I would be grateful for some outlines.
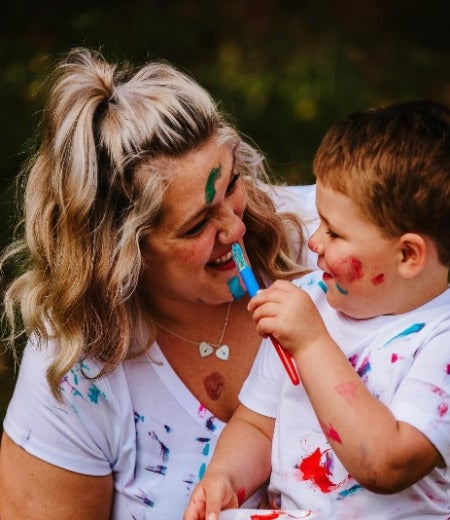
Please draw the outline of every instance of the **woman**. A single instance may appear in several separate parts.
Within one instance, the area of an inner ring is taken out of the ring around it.
[[[24,331],[29,337],[15,390],[6,416],[0,458],[0,515],[3,520],[17,518],[59,520],[81,515],[83,519],[181,518],[190,494],[205,470],[220,432],[238,404],[237,395],[261,343],[246,307],[248,299],[231,256],[231,244],[240,242],[262,284],[276,277],[291,278],[305,271],[298,263],[303,227],[294,213],[277,214],[273,201],[284,210],[301,211],[287,187],[273,191],[267,182],[262,155],[244,141],[223,117],[208,94],[190,78],[166,63],[150,63],[136,71],[110,65],[97,52],[74,48],[55,69],[42,124],[41,145],[28,164],[25,197],[25,236],[4,254],[2,263],[24,253],[27,266],[8,288],[4,302],[12,326],[11,338]],[[308,209],[313,206],[313,191],[307,191]],[[17,309],[24,324],[20,327],[14,320]],[[255,490],[242,490],[242,502]]]

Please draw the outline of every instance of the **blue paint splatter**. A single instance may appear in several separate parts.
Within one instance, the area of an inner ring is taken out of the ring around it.
[[[339,494],[341,498],[337,498],[339,499],[337,500],[345,498],[348,496],[352,495],[363,488],[361,485],[357,484],[354,485],[346,490],[339,492]]]
[[[339,292],[344,295],[347,295],[348,293],[348,291],[343,288],[337,283],[336,282],[336,287]]]
[[[204,446],[202,453],[203,455],[208,456],[209,452],[210,444],[208,443],[207,442]]]
[[[94,384],[91,384],[88,391],[88,397],[91,402],[95,404],[98,404],[98,400],[101,395],[102,397],[102,394],[98,387]]]
[[[328,289],[327,285],[321,280],[318,283],[318,285],[322,290],[324,293],[327,293]]]
[[[227,283],[230,291],[234,299],[237,300],[241,298],[246,294],[246,290],[241,287],[239,278],[240,277],[236,276],[227,281]]]
[[[212,416],[208,418],[205,424],[206,428],[211,431],[215,431],[216,430],[216,426],[213,421],[216,419],[214,418],[216,417]]]
[[[148,433],[150,437],[158,442],[160,446],[162,459],[165,463],[168,460],[170,451],[168,447],[161,441],[160,441],[158,437],[154,431],[150,432],[148,432]]]
[[[145,416],[139,414],[138,412],[134,411],[134,420],[136,425],[138,422],[142,422],[143,423],[145,419]]]
[[[411,334],[417,333],[423,329],[425,325],[425,323],[415,323],[398,334],[389,340],[385,345],[387,345],[399,338],[404,337]]]
[[[157,465],[155,466],[147,466],[144,468],[148,471],[159,474],[164,475],[166,474],[167,467],[162,465]]]
[[[171,427],[167,425],[164,425],[164,427],[167,433],[170,433],[171,431]]]
[[[371,372],[371,367],[369,359],[366,357],[363,362],[359,369],[357,371],[358,375],[361,377],[365,376],[370,370]]]
[[[206,463],[202,463],[201,467],[200,465],[199,474],[199,479],[202,479],[204,475],[206,468]]]
[[[206,443],[210,441],[210,438],[202,437],[196,437],[196,439],[195,440],[199,442]]]
[[[136,497],[137,498],[143,502],[146,505],[150,507],[154,507],[154,501],[152,501],[141,489],[141,494],[139,495],[135,495]]]

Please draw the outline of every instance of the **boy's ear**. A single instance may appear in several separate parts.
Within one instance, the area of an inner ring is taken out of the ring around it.
[[[424,269],[428,255],[427,243],[421,235],[414,233],[406,233],[400,237],[399,242],[400,259],[399,266],[399,272],[404,278],[408,279],[413,278],[419,274]]]

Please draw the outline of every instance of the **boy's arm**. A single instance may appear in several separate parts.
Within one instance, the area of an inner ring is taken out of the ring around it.
[[[351,475],[366,488],[379,493],[393,493],[408,487],[423,477],[435,467],[443,464],[440,454],[430,441],[413,426],[397,420],[388,408],[370,393],[341,350],[330,336],[314,304],[308,295],[288,282],[276,282],[272,287],[257,294],[249,304],[249,310],[253,311],[259,334],[272,334],[295,358],[301,380],[324,432],[334,451]]]
[[[267,481],[270,475],[271,463],[271,444],[275,419],[256,413],[240,404],[219,438],[211,461],[202,479],[193,492],[189,503],[184,515],[184,520],[217,520],[222,509],[229,508],[235,508]]]

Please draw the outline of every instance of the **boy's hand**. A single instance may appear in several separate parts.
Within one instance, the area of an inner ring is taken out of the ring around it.
[[[330,338],[322,319],[308,294],[288,281],[278,280],[267,289],[260,290],[252,299],[248,305],[248,310],[253,313],[253,318],[256,324],[257,331],[261,336],[272,335],[287,350],[293,355],[302,353],[308,348],[321,341],[325,338]]]
[[[191,496],[190,501],[184,513],[183,520],[218,520],[221,509],[238,508],[238,498],[232,487],[231,482],[221,475],[208,475],[206,474],[201,481],[195,488]]]

